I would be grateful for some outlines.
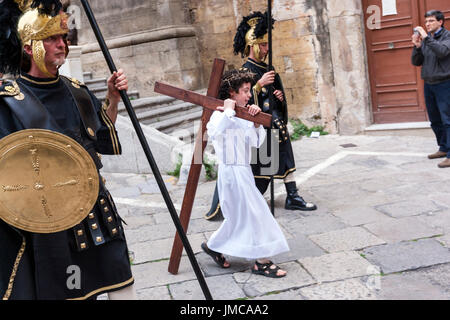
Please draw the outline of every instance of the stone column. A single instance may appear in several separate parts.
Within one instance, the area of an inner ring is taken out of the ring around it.
[[[338,133],[343,134],[355,134],[362,133],[371,121],[369,87],[369,81],[364,33],[364,15],[362,9],[362,5],[360,0],[329,0],[327,3],[331,49],[336,97]]]
[[[81,52],[82,46],[69,46],[69,53],[66,59],[65,65],[60,66],[59,73],[68,77],[74,78],[82,82],[83,82],[83,69],[81,59]]]

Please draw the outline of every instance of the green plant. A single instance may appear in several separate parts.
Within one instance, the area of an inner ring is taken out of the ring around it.
[[[178,160],[175,168],[174,171],[167,172],[168,175],[175,176],[177,178],[181,177],[180,176],[180,172],[182,164],[182,155],[180,154],[178,154]]]
[[[217,179],[217,173],[215,169],[215,162],[213,161],[209,161],[205,154],[203,161],[204,167],[205,165],[206,177],[207,181],[212,181]]]
[[[294,130],[290,137],[291,137],[292,142],[301,138],[301,136],[310,136],[312,132],[320,132],[320,135],[328,135],[328,132],[324,131],[324,127],[322,126],[314,126],[310,128],[307,127],[301,120],[297,119],[290,119],[290,121],[294,129]]]

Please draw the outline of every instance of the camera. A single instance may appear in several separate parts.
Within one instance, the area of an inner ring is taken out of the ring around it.
[[[413,30],[414,34],[419,35],[420,35],[420,32],[416,29],[418,28],[414,28]]]

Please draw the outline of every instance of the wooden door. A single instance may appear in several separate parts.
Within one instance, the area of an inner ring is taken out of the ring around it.
[[[396,0],[397,6],[397,15],[382,16],[379,29],[368,28],[366,23],[366,42],[369,69],[372,107],[373,123],[383,123],[427,121],[426,107],[424,101],[423,82],[420,77],[421,68],[411,65],[411,52],[413,46],[411,42],[412,29],[418,25],[424,26],[424,16],[426,12],[433,9],[442,11],[446,17],[446,29],[450,28],[450,0]],[[367,8],[373,4],[382,9],[382,0],[362,0],[365,20],[367,22],[371,13],[367,13]]]
[[[372,105],[373,123],[413,122],[420,121],[426,121],[427,117],[423,93],[423,84],[420,78],[420,68],[414,67],[411,63],[411,56],[412,48],[411,37],[413,28],[420,24],[419,0],[397,0],[397,15],[382,16],[380,25],[378,29],[369,29],[366,22],[366,42],[368,54],[368,63],[370,78]],[[365,14],[365,22],[369,19],[367,8],[373,4],[382,8],[382,0],[363,0],[363,6]]]
[[[446,18],[445,25],[444,25],[448,31],[450,28],[450,1],[448,0],[421,0],[419,1],[420,5],[420,13],[421,25],[424,25],[424,21],[425,19],[424,17],[425,13],[431,10],[439,10],[443,12]]]

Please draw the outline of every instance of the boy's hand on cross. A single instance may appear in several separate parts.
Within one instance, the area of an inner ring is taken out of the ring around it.
[[[217,110],[222,111],[224,111],[228,109],[233,110],[235,110],[236,103],[237,102],[231,99],[227,99],[225,100],[224,101],[224,106],[221,106],[217,107]]]
[[[254,105],[247,105],[248,111],[250,115],[255,116],[261,112],[261,108],[257,107],[259,106],[252,104]],[[260,125],[261,124],[255,123],[254,124],[257,129]]]

